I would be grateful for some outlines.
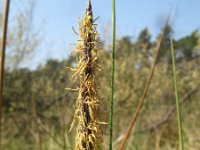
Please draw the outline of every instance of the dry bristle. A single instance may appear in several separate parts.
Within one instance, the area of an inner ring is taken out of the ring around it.
[[[71,126],[73,127],[76,121],[78,122],[77,133],[76,146],[75,150],[95,150],[101,142],[102,137],[100,129],[100,121],[98,120],[97,113],[99,105],[99,99],[97,93],[95,81],[95,74],[98,69],[97,58],[97,51],[96,44],[97,42],[96,37],[98,34],[96,30],[96,26],[94,26],[93,21],[92,6],[90,0],[89,0],[87,4],[86,12],[81,22],[79,22],[79,33],[81,40],[78,41],[76,51],[79,59],[75,74],[73,75],[80,79],[80,83],[79,96],[76,103],[76,108],[73,122]]]

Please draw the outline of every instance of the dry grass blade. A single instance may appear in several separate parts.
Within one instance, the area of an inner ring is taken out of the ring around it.
[[[138,117],[140,111],[143,105],[145,97],[146,97],[151,81],[151,79],[152,79],[155,68],[158,58],[160,50],[161,45],[163,41],[166,31],[167,25],[168,27],[169,17],[171,15],[168,15],[165,25],[163,32],[158,42],[156,54],[156,56],[152,67],[146,84],[144,89],[143,94],[141,98],[134,114],[132,119],[130,127],[128,128],[126,132],[120,145],[119,150],[123,150],[124,147],[126,142],[127,141],[129,136],[131,132],[134,127],[136,121]]]
[[[2,41],[1,45],[0,60],[0,72],[1,70],[0,75],[0,150],[1,148],[1,140],[2,130],[1,132],[2,125],[1,121],[2,119],[2,109],[3,93],[3,84],[4,72],[4,68],[5,52],[6,46],[7,32],[8,22],[9,10],[10,0],[6,0],[5,3],[5,8],[4,17],[2,31]]]

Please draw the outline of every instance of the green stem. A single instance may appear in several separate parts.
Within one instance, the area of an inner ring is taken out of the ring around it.
[[[179,102],[178,88],[176,76],[176,68],[175,59],[174,48],[173,44],[173,40],[172,38],[170,39],[171,47],[172,58],[173,72],[173,79],[175,91],[176,101],[177,118],[178,124],[179,140],[179,144],[180,150],[184,150],[183,138],[182,133],[182,125],[180,113]]]
[[[112,69],[111,84],[111,90],[110,105],[110,113],[109,128],[110,135],[109,150],[112,150],[112,138],[113,132],[112,134],[113,130],[112,132],[113,126],[113,109],[114,93],[114,81],[115,77],[114,79],[115,71],[115,49],[116,33],[116,13],[115,6],[116,8],[115,1],[116,0],[112,0]]]

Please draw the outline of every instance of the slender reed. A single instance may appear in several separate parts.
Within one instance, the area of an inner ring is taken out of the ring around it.
[[[95,80],[95,73],[99,70],[97,54],[98,49],[97,46],[98,41],[97,40],[97,36],[98,34],[96,30],[97,26],[94,22],[93,18],[92,7],[90,0],[88,2],[85,14],[83,18],[79,23],[79,35],[81,39],[78,41],[76,50],[78,58],[78,63],[76,69],[71,69],[75,71],[75,73],[72,77],[79,78],[80,82],[79,95],[76,104],[76,108],[75,112],[74,119],[71,125],[71,129],[73,127],[76,121],[78,122],[77,133],[76,143],[75,150],[94,150],[98,148],[102,141],[101,126],[102,122],[100,122],[98,118],[99,102]]]
[[[116,8],[115,0],[112,0],[112,69],[111,84],[111,90],[110,105],[110,112],[109,127],[109,133],[110,137],[109,146],[109,150],[112,150],[112,138],[113,132],[112,134],[113,126],[113,109],[114,93],[114,83],[115,77],[114,79],[115,71],[115,49],[116,33],[116,11],[115,6]]]
[[[180,150],[184,150],[184,146],[182,132],[182,125],[181,116],[179,104],[180,104],[179,101],[178,86],[177,84],[176,71],[175,55],[173,43],[173,39],[171,37],[170,41],[171,47],[172,60],[173,72],[173,81],[175,90],[176,104],[177,118],[178,126],[179,142],[179,148]]]
[[[9,12],[10,0],[5,0],[5,9],[3,21],[2,32],[2,40],[1,44],[0,59],[0,150],[1,148],[1,143],[2,127],[2,111],[3,95],[3,85],[4,73],[4,69],[5,53],[6,48],[7,32],[8,20]]]
[[[135,112],[134,112],[130,127],[127,130],[119,147],[119,150],[123,150],[126,142],[128,139],[131,132],[134,127],[136,121],[139,115],[139,113],[143,105],[145,97],[146,97],[151,81],[152,78],[154,73],[155,67],[157,63],[158,58],[161,47],[161,43],[162,43],[166,32],[167,24],[168,26],[169,17],[168,15],[168,18],[167,18],[163,32],[158,42],[156,54],[154,62],[152,67],[147,81],[144,89],[143,94],[140,100]]]

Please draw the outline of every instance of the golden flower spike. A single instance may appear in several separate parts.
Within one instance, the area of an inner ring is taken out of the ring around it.
[[[75,150],[95,150],[100,145],[102,140],[102,136],[100,126],[103,123],[98,120],[97,112],[99,107],[99,99],[97,94],[97,90],[95,82],[95,75],[97,70],[99,70],[96,44],[98,43],[97,38],[98,34],[96,28],[97,27],[94,23],[93,19],[92,6],[90,0],[88,0],[85,14],[83,18],[79,23],[79,31],[78,35],[80,36],[80,40],[78,40],[76,48],[76,52],[78,57],[77,68],[71,71],[76,71],[74,75],[75,78],[79,78],[80,82],[79,95],[76,104],[76,108],[73,121],[71,125],[71,129],[78,121],[77,131],[76,142]]]

